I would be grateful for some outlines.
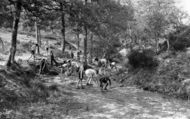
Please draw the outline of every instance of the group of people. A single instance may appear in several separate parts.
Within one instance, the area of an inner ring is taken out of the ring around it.
[[[51,51],[49,47],[46,47],[45,50],[46,50],[46,54],[47,58],[40,59],[39,57],[40,63],[40,68],[39,73],[41,74],[49,71],[47,70],[49,69],[47,64],[49,64],[47,59],[50,59],[50,65],[52,66],[56,65],[54,66],[58,66],[59,64],[56,60],[54,54],[52,50]],[[28,59],[29,62],[30,58],[31,60],[32,58],[35,63],[37,59],[37,54],[39,49],[39,45],[36,43],[37,44],[33,44],[31,47],[30,51],[31,55]]]
[[[49,55],[50,59],[50,65],[53,66],[59,66],[60,69],[61,67],[61,73],[67,73],[67,76],[72,73],[74,69],[75,69],[78,74],[78,77],[77,88],[83,88],[82,81],[85,78],[83,77],[87,77],[87,85],[90,85],[92,81],[96,82],[101,88],[102,89],[107,90],[108,85],[111,85],[111,80],[109,76],[107,75],[105,75],[105,70],[109,63],[109,66],[114,65],[116,65],[112,62],[111,64],[107,59],[102,59],[94,58],[93,65],[94,63],[94,67],[90,66],[91,65],[86,65],[83,63],[79,62],[75,62],[71,60],[63,61],[62,63],[58,63],[55,58],[53,51],[48,48],[50,47],[47,47],[46,50],[47,55]],[[38,44],[34,44],[31,48],[31,57],[29,58],[30,60],[33,56],[34,62],[36,59],[37,48],[39,48],[39,46]],[[47,65],[48,63],[46,59],[42,59],[41,61],[40,68],[40,74],[47,70]],[[71,57],[69,58],[73,59],[74,57],[74,55],[72,51],[71,50],[70,55]],[[77,56],[78,58],[81,53],[82,52],[77,52]]]
[[[91,83],[92,81],[98,85],[99,85],[102,90],[107,90],[107,87],[110,86],[111,86],[111,79],[109,73],[106,73],[107,66],[106,62],[101,62],[101,66],[100,63],[96,63],[93,65],[88,65],[83,62],[72,61],[70,60],[69,64],[71,65],[65,64],[65,66],[63,65],[65,67],[66,71],[70,71],[67,69],[71,69],[73,73],[75,71],[73,71],[74,69],[77,73],[78,75],[78,79],[77,86],[76,84],[77,89],[81,88],[85,88],[84,87],[82,83],[85,78],[87,79],[86,81],[86,85],[91,85]]]
[[[101,89],[106,90],[107,90],[108,85],[112,86],[111,85],[111,80],[109,76],[107,75],[102,75],[101,70],[101,68],[98,69],[94,68],[89,68],[85,69],[84,65],[81,65],[79,68],[78,74],[79,78],[78,76],[77,88],[84,88],[82,82],[84,78],[85,75],[87,78],[86,85],[91,85],[92,80],[93,81],[101,87]]]
[[[36,42],[36,44],[33,44],[31,47],[30,51],[31,55],[28,60],[29,61],[32,57],[34,62],[36,60],[36,56],[38,49],[39,51],[39,46]],[[53,51],[51,50],[49,46],[48,45],[45,49],[46,51],[46,55],[49,56],[50,56],[51,61],[51,65],[55,64],[56,66],[58,64],[56,60],[55,59]],[[73,51],[70,51],[69,55],[71,59],[74,59],[74,55]],[[77,57],[81,57],[79,56],[81,53],[81,52],[80,50],[78,53],[77,51]]]
[[[93,60],[93,64],[94,64],[100,67],[100,66],[103,67],[117,70],[116,63],[116,62],[111,59],[105,59],[107,58],[98,59],[96,56]]]
[[[106,70],[108,67],[108,65],[113,64],[111,65],[116,65],[116,63],[114,62],[110,62],[106,59],[102,59],[94,58],[93,63],[95,67],[88,67],[83,65],[85,64],[81,64],[79,67],[78,77],[77,88],[84,88],[82,84],[82,80],[84,79],[84,76],[87,77],[86,85],[90,85],[92,81],[92,80],[99,85],[101,89],[106,90],[107,90],[108,85],[109,86],[111,86],[111,79],[109,73],[108,74]]]

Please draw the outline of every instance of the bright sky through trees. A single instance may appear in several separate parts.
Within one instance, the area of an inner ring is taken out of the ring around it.
[[[190,0],[176,0],[176,6],[179,7],[179,8],[187,13],[188,13],[189,17],[190,15]],[[190,23],[189,19],[184,19],[184,21],[183,19],[184,23],[189,24]]]
[[[181,8],[181,9],[185,11],[190,15],[190,0],[176,0],[177,2],[177,6]]]

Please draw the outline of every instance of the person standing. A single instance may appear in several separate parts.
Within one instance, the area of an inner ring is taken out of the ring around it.
[[[74,54],[72,50],[70,54],[71,58],[72,60],[74,58]]]
[[[80,61],[80,55],[78,50],[77,53],[77,60]]]
[[[38,47],[38,44],[33,44],[35,45],[32,45],[31,49],[30,53],[31,51],[31,55],[28,60],[32,58],[33,57],[34,62],[36,58],[35,54],[36,56],[36,51]]]
[[[49,46],[47,46],[45,47],[46,53],[47,58],[48,57],[50,53],[50,51],[49,53],[50,49]]]
[[[58,65],[58,62],[56,61],[52,50],[50,52],[50,57],[51,65],[52,67],[55,62],[55,65]]]

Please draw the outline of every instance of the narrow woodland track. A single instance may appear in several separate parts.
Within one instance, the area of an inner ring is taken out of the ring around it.
[[[77,119],[75,118],[82,119],[189,119],[190,117],[190,104],[187,102],[169,98],[164,97],[161,95],[148,92],[138,89],[134,87],[119,87],[119,84],[113,82],[112,88],[107,91],[102,92],[96,85],[92,86],[85,86],[85,89],[76,89],[75,87],[76,83],[76,79],[70,79],[68,78],[64,80],[60,80],[60,78],[58,77],[54,77],[54,79],[49,80],[50,82],[48,83],[55,83],[59,85],[61,90],[62,91],[66,92],[68,94],[72,94],[72,98],[81,104],[85,104],[85,108],[81,108],[81,109],[80,113],[71,113],[67,115],[62,115],[62,117],[70,119]],[[60,108],[59,106],[55,108]]]

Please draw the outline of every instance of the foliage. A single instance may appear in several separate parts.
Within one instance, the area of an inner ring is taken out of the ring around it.
[[[128,57],[129,61],[129,64],[134,68],[153,68],[157,66],[158,64],[158,63],[154,56],[155,55],[154,51],[150,50],[146,50],[138,51],[140,50],[135,50],[131,52]]]
[[[190,40],[185,38],[178,40],[177,41],[173,43],[173,49],[176,51],[185,51],[187,47],[190,47]]]
[[[10,11],[11,7],[12,6],[8,5],[8,1],[2,0],[0,4],[0,26],[3,27],[8,28],[12,27],[12,23],[13,19],[12,13]]]
[[[189,41],[190,33],[189,35],[190,28],[187,26],[180,26],[182,27],[178,27],[178,29],[174,32],[169,34],[169,41],[171,45],[171,49],[175,50],[176,51],[183,51],[188,47],[190,47],[190,39]]]
[[[101,2],[101,4],[91,4],[85,5],[81,2],[79,1],[75,1],[72,6],[71,9],[69,20],[70,24],[74,27],[75,32],[83,33],[80,29],[84,26],[86,26],[91,33],[99,38],[94,40],[99,44],[95,47],[101,51],[110,52],[109,49],[114,48],[115,51],[116,47],[111,47],[114,45],[118,45],[119,40],[118,37],[121,32],[125,32],[128,26],[127,23],[133,19],[134,12],[132,6],[127,5],[123,6],[119,4],[114,1],[109,1]]]
[[[176,7],[175,2],[174,0],[162,1],[164,0],[153,0],[155,1],[149,0],[140,0],[139,2],[138,0],[138,5],[136,7],[136,12],[138,14],[134,17],[137,19],[136,27],[138,29],[133,29],[136,30],[141,33],[138,33],[141,38],[145,36],[148,41],[149,45],[158,46],[157,43],[158,45],[158,39],[172,32],[179,26],[183,24],[182,19],[187,18],[188,18],[188,15],[184,12],[180,10]],[[152,40],[150,39],[154,39],[154,41],[152,44]],[[157,46],[157,49],[158,51],[158,47]]]
[[[171,96],[183,99],[188,99],[186,98],[190,95],[184,90],[184,88],[181,82],[187,78],[188,77],[189,77],[190,70],[189,68],[190,64],[189,59],[190,57],[188,56],[184,53],[180,53],[176,56],[172,56],[172,58],[163,60],[160,61],[159,66],[155,69],[154,70],[138,69],[134,70],[129,73],[131,75],[126,82],[136,85],[144,89],[145,90],[153,91],[165,94]]]
[[[0,111],[2,112],[8,109],[16,108],[14,107],[17,106],[21,104],[25,104],[31,102],[35,102],[41,100],[46,100],[49,94],[48,92],[48,88],[37,78],[34,79],[35,75],[36,75],[32,68],[25,67],[25,68],[22,67],[17,64],[13,64],[8,71],[1,69],[0,74],[0,88],[1,86],[0,95],[1,93],[0,100],[1,100],[0,104],[1,106]]]

